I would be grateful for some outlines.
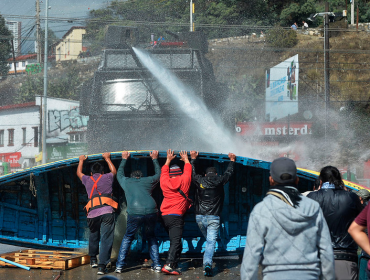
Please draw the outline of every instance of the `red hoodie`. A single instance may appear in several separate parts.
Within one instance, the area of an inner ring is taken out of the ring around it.
[[[190,188],[191,181],[192,167],[190,163],[185,163],[183,175],[171,178],[170,179],[169,174],[170,167],[168,165],[164,165],[161,171],[160,184],[164,197],[163,201],[160,208],[162,215],[175,214],[180,215],[184,215],[189,208],[190,202],[182,196],[178,190],[180,189],[188,196]]]

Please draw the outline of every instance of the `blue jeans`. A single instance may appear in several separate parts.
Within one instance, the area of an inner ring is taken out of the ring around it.
[[[116,264],[116,268],[122,268],[126,263],[126,258],[128,254],[131,244],[135,236],[135,234],[142,224],[146,225],[145,226],[145,236],[148,241],[149,245],[149,253],[155,267],[161,265],[159,257],[159,250],[157,238],[156,238],[154,233],[155,227],[157,220],[157,213],[153,214],[141,215],[128,215],[126,231],[125,235],[123,238],[119,252],[118,257]]]
[[[212,265],[213,261],[213,257],[215,249],[215,244],[217,239],[219,227],[220,225],[220,217],[215,215],[196,215],[196,221],[202,233],[206,239],[206,243],[205,250],[203,258],[203,265],[209,264]]]

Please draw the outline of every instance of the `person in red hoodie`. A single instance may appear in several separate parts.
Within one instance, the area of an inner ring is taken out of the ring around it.
[[[178,165],[173,165],[170,166],[171,162],[176,156],[170,148],[167,152],[167,160],[161,171],[160,184],[164,198],[160,208],[164,225],[169,234],[170,242],[170,246],[166,262],[161,271],[167,274],[179,275],[181,272],[178,268],[178,263],[182,249],[182,244],[181,240],[183,231],[184,221],[184,215],[191,206],[192,202],[188,197],[191,182],[192,168],[186,151],[181,151],[179,155],[181,159],[185,163],[183,173]]]

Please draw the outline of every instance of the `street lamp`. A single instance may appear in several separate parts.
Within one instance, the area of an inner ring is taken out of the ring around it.
[[[194,5],[192,0],[190,0],[190,32],[193,32],[194,30],[193,16],[194,10]]]
[[[324,71],[325,93],[325,144],[327,141],[327,124],[328,110],[330,99],[330,82],[329,61],[329,51],[328,51],[330,47],[329,44],[329,16],[335,17],[334,16],[336,15],[332,12],[328,12],[329,8],[328,2],[325,3],[325,8],[326,12],[321,12],[309,17],[308,20],[313,21],[315,21],[317,16],[320,16],[324,18]]]
[[[44,52],[44,92],[42,106],[42,159],[42,163],[45,164],[46,162],[47,157],[46,142],[46,134],[47,112],[47,74],[48,52],[48,11],[49,7],[48,4],[48,0],[46,0],[45,22],[45,33]]]

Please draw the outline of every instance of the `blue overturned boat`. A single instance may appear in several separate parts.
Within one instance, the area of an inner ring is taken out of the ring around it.
[[[87,202],[87,196],[85,188],[76,175],[78,158],[71,158],[27,169],[0,177],[0,243],[6,243],[36,248],[41,247],[48,249],[80,249],[87,248],[88,242],[88,230],[84,208]],[[217,253],[240,253],[244,248],[249,215],[255,205],[262,200],[269,188],[269,172],[270,162],[243,157],[237,157],[235,170],[234,174],[225,188],[225,198],[221,221],[220,233],[216,249]],[[183,240],[183,253],[200,253],[205,245],[205,241],[195,221],[194,209],[192,208],[186,213]],[[133,170],[140,169],[146,177],[155,173],[148,151],[132,151],[125,170],[127,175]],[[212,166],[216,167],[219,174],[223,174],[227,167],[229,159],[226,154],[208,153],[199,153],[197,168],[200,172],[204,172],[207,167]],[[113,187],[115,196],[118,200],[120,207],[118,211],[118,223],[116,227],[115,246],[121,242],[125,229],[125,197],[123,191],[116,180]],[[318,173],[300,168],[297,173],[300,179],[298,188],[300,192],[311,190]],[[159,222],[155,231],[160,242],[160,253],[166,252],[169,248],[169,237]],[[131,250],[138,252],[146,252],[145,236],[139,231]],[[84,166],[83,173],[89,174],[90,165],[97,161],[103,161],[101,153],[89,156]],[[163,196],[158,183],[153,194],[159,208]],[[115,152],[110,154],[113,163],[117,169],[121,161],[121,152]],[[159,151],[159,161],[161,166],[166,162],[166,151]],[[362,188],[362,186],[345,181],[348,188],[355,190]],[[190,197],[193,197],[195,188],[191,188]],[[178,165],[184,164],[179,160]]]

